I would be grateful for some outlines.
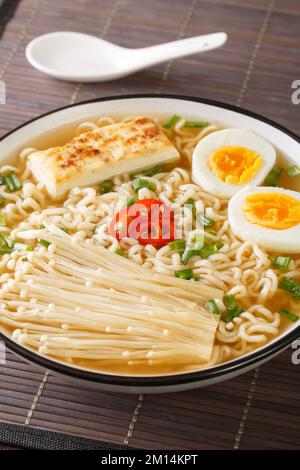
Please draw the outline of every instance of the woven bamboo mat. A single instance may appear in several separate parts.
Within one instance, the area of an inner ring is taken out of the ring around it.
[[[0,133],[2,134],[29,119],[54,108],[69,103],[107,95],[141,92],[164,92],[199,96],[241,105],[273,119],[300,134],[299,107],[291,103],[291,82],[299,78],[300,18],[300,2],[296,0],[155,0],[143,0],[22,0],[13,18],[9,23],[0,42],[0,79],[7,83],[7,104],[0,107]],[[6,366],[0,366],[0,421],[85,437],[90,439],[151,449],[185,448],[196,449],[294,449],[300,446],[299,366],[292,365],[290,349],[272,361],[252,372],[221,384],[194,391],[160,396],[133,396],[96,392],[90,388],[67,383],[63,377],[57,377],[26,363],[12,353],[8,353]],[[167,63],[114,82],[86,85],[58,82],[39,74],[25,62],[24,47],[34,36],[54,30],[73,30],[99,35],[124,46],[139,47],[183,37],[223,30],[229,34],[229,40],[225,48],[208,53]]]

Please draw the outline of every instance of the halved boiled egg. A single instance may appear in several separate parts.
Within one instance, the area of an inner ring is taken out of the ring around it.
[[[256,186],[262,184],[268,174],[274,165],[276,158],[276,152],[272,145],[257,135],[250,131],[245,129],[224,129],[210,134],[201,140],[196,147],[193,154],[192,167],[192,177],[194,182],[199,185],[206,191],[216,196],[228,199],[238,191],[248,185]]]
[[[285,254],[300,253],[300,193],[298,192],[276,187],[249,187],[235,194],[229,202],[228,209],[228,217],[231,230],[237,237],[244,241],[253,241],[270,251]]]

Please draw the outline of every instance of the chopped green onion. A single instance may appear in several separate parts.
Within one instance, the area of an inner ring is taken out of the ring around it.
[[[5,219],[4,215],[0,214],[0,226],[6,225],[5,224]]]
[[[288,278],[283,276],[279,282],[279,288],[280,288],[290,293],[294,298],[299,299],[300,299],[300,283],[293,279]]]
[[[286,169],[288,176],[292,178],[296,176],[300,175],[300,167],[295,165],[290,167]]]
[[[8,190],[10,191],[8,192],[12,192],[16,191],[16,190],[15,186],[13,182],[9,176],[9,175],[4,177],[4,181],[6,185]]]
[[[216,315],[220,315],[220,311],[217,305],[215,300],[208,300],[207,304],[208,308],[212,314]]]
[[[12,248],[14,243],[13,242],[6,234],[1,233],[0,236],[0,244],[3,245],[4,245],[9,248]]]
[[[184,125],[185,128],[203,128],[208,126],[209,124],[209,122],[203,121],[186,121]]]
[[[4,176],[0,174],[0,185],[3,185],[4,183]]]
[[[200,248],[194,247],[196,248],[191,248],[187,247],[183,253],[181,259],[183,264],[187,264],[192,256],[199,256],[204,259],[211,255],[216,254],[220,248],[222,248],[224,244],[221,242],[219,242],[211,244],[207,244],[207,240],[204,239],[204,244],[205,245]],[[203,243],[202,239],[199,243]]]
[[[225,295],[223,299],[223,301],[226,307],[227,307],[227,311],[222,313],[221,319],[226,322],[231,322],[234,318],[238,316],[245,311],[244,310],[241,306],[238,305],[234,296],[235,295]]]
[[[136,196],[130,196],[129,198],[128,196],[127,203],[127,207],[130,207],[138,201],[136,200],[138,200]]]
[[[223,312],[221,317],[223,321],[227,322],[227,323],[232,321],[235,317],[239,316],[240,314],[244,312],[244,310],[242,307],[238,306],[235,307],[235,308],[228,310],[225,312]]]
[[[224,243],[220,241],[219,241],[215,243],[215,246],[217,250],[220,250],[224,245]]]
[[[0,197],[0,207],[3,207],[5,203],[5,200],[3,196],[1,194]]]
[[[100,184],[99,189],[99,191],[101,195],[111,192],[113,189],[113,184],[111,180],[105,180]]]
[[[182,255],[181,260],[183,264],[187,264],[192,257],[198,255],[200,250],[195,248],[190,248],[186,247]]]
[[[14,246],[14,250],[21,251],[31,251],[33,250],[33,246],[32,245],[28,245],[23,243],[15,243]]]
[[[287,256],[275,256],[270,258],[272,263],[272,266],[279,269],[286,269],[288,268],[291,261],[292,260],[291,257]]]
[[[275,165],[266,178],[265,183],[266,185],[271,186],[278,186],[279,181],[279,177],[281,174],[283,170],[283,168],[276,165]]]
[[[145,176],[146,176],[150,177],[162,172],[163,172],[163,166],[161,165],[157,165],[149,169],[144,171],[141,173],[137,173],[132,176],[135,178]]]
[[[193,273],[192,269],[185,269],[181,270],[175,271],[175,277],[187,280],[189,280],[193,277]]]
[[[21,189],[22,188],[22,184],[19,179],[17,175],[12,171],[13,172],[10,172],[8,176],[10,177],[13,182],[16,189],[17,190]]]
[[[288,278],[284,276],[284,278],[283,276],[279,282],[279,287],[288,292],[292,293],[292,292],[295,287],[295,281],[292,279]]]
[[[175,114],[163,125],[164,128],[169,129],[173,128],[181,118],[180,116]]]
[[[285,309],[281,309],[279,312],[280,315],[284,317],[293,322],[295,322],[299,320],[300,318],[299,316]]]
[[[128,256],[126,252],[120,248],[118,248],[115,250],[115,254],[116,254],[125,258],[128,258]]]
[[[199,251],[199,256],[202,258],[207,258],[207,257],[216,253],[217,253],[218,249],[217,245],[215,243],[214,245],[208,246],[203,246]]]
[[[234,309],[237,305],[236,299],[235,299],[234,295],[225,295],[223,299],[223,301],[226,307],[230,310]]]
[[[154,183],[151,181],[142,178],[138,178],[134,180],[132,184],[133,190],[136,192],[140,190],[142,188],[146,188],[150,190],[155,191],[156,187],[155,183]]]
[[[197,220],[198,220],[202,223],[205,228],[209,228],[213,226],[215,224],[215,220],[211,219],[213,218],[208,217],[204,214],[203,213],[199,213],[197,216]]]
[[[184,250],[186,246],[186,241],[184,240],[176,240],[171,242],[167,245],[169,246],[171,250]]]
[[[218,253],[216,252],[224,246],[224,243],[220,241],[215,242],[210,239],[206,237],[204,237],[204,245],[200,250],[200,251],[199,255],[203,258],[205,258],[213,254]]]
[[[60,227],[61,230],[68,234],[70,233],[70,230],[68,228],[64,227]]]
[[[40,244],[47,248],[48,248],[48,247],[51,243],[43,239],[40,239],[39,242]]]
[[[12,253],[13,249],[11,248],[0,247],[0,255],[7,254],[8,254]]]
[[[15,173],[12,170],[9,174],[4,177],[4,181],[9,191],[10,192],[14,192],[22,188],[22,184]]]

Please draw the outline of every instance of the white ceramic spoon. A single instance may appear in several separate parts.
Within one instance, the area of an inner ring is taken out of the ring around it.
[[[58,79],[71,81],[86,82],[98,82],[116,79],[168,60],[214,49],[222,46],[227,41],[227,35],[223,32],[189,38],[150,47],[134,49],[124,48],[93,36],[75,32],[54,32],[37,37],[29,43],[26,49],[26,56],[30,64],[38,70]]]

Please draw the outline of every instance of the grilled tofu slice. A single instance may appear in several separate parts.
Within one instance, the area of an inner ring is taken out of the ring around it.
[[[66,145],[32,153],[29,157],[28,162],[31,171],[37,180],[45,185],[50,196],[55,199],[61,196],[75,186],[89,186],[125,172],[132,172],[150,167],[158,163],[164,163],[175,161],[179,158],[179,153],[155,121],[148,117],[141,116],[130,121],[110,125],[84,133],[72,139]]]

